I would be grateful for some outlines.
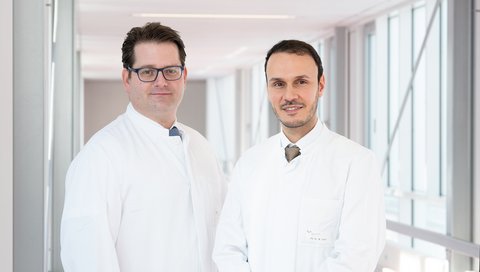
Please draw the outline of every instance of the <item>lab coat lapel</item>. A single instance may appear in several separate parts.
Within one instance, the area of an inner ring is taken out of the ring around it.
[[[210,258],[210,256],[201,256],[206,252],[210,252],[208,249],[208,239],[213,239],[209,234],[207,227],[206,216],[205,212],[207,207],[204,207],[209,200],[208,196],[209,196],[204,187],[199,184],[195,178],[197,175],[194,164],[196,160],[191,148],[189,148],[190,140],[189,135],[183,135],[183,143],[185,158],[186,173],[190,182],[190,189],[193,208],[193,214],[195,222],[200,256],[199,260],[202,271],[204,270],[206,265],[205,258]]]
[[[172,162],[184,176],[190,178],[186,164],[187,159],[187,155],[185,151],[185,143],[184,143],[180,140],[178,136],[169,136],[169,138],[165,139],[169,142],[166,145],[166,149],[170,154],[167,156],[172,159],[171,160]],[[185,141],[185,139],[182,140]]]

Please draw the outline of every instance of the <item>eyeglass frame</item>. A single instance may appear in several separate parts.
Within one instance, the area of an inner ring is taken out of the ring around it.
[[[136,73],[139,80],[143,82],[153,82],[157,80],[159,72],[161,72],[162,75],[165,80],[170,81],[174,81],[178,80],[182,77],[185,67],[183,66],[178,65],[174,65],[172,66],[167,66],[162,68],[144,67],[138,68],[126,67],[127,70],[131,72],[135,72]],[[143,69],[149,69],[156,70],[156,75],[154,79],[150,81],[146,81],[141,79],[139,73],[140,69],[141,71]],[[176,79],[167,79],[162,71],[169,68],[180,68],[180,74],[178,78]]]

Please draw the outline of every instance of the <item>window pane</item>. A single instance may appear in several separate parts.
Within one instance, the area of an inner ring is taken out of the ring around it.
[[[271,110],[269,104],[267,96],[265,76],[263,68],[263,63],[259,63],[253,67],[251,76],[252,80],[251,84],[252,96],[252,105],[251,109],[252,123],[252,133],[251,144],[254,145],[259,143],[268,137],[268,130],[269,126],[268,119],[268,111]]]
[[[446,66],[447,60],[447,6],[445,1],[441,6],[441,23],[440,21],[441,28],[440,32],[441,42],[440,56],[441,60],[441,108],[441,167],[441,190],[440,194],[446,196],[447,192],[447,186],[446,182],[447,172],[447,143],[446,139],[447,131],[447,102],[446,98],[447,94],[446,90],[447,88],[447,70]]]
[[[368,146],[375,151],[378,151],[375,145],[374,137],[376,130],[376,113],[375,108],[376,102],[375,75],[376,68],[375,63],[376,56],[375,53],[375,47],[376,43],[375,38],[375,33],[368,33],[366,40],[366,85],[368,97],[368,106],[367,108],[369,120],[368,121],[368,129],[369,133],[368,142]]]
[[[399,63],[399,20],[398,16],[389,18],[388,31],[388,87],[389,99],[388,103],[389,109],[389,121],[388,138],[392,131],[391,125],[395,123],[398,112],[399,103],[397,98],[399,81],[398,69]],[[399,187],[399,179],[395,173],[398,173],[398,152],[398,140],[392,144],[389,139],[389,144],[392,145],[390,153],[388,169],[388,183],[389,187]]]
[[[389,46],[388,57],[389,61],[388,66],[388,91],[389,95],[388,100],[388,131],[391,147],[389,159],[388,178],[389,187],[398,188],[404,190],[408,190],[412,187],[409,185],[411,178],[411,109],[411,97],[408,98],[406,108],[401,117],[400,116],[400,109],[405,96],[405,90],[400,88],[401,84],[400,79],[400,57],[406,53],[400,51],[400,38],[399,19],[397,15],[389,19],[388,46]],[[397,132],[394,138],[390,139],[394,132],[396,123],[399,118],[401,118]]]
[[[427,170],[426,153],[427,145],[426,132],[427,124],[426,119],[428,107],[426,104],[426,89],[425,52],[421,56],[419,65],[416,72],[414,80],[413,89],[413,145],[413,189],[418,193],[427,193]],[[412,21],[413,25],[412,30],[413,55],[412,64],[415,65],[426,33],[425,29],[426,27],[425,6],[414,8],[413,12]]]
[[[235,161],[235,145],[236,141],[235,120],[235,78],[232,76],[228,76],[220,78],[210,79],[207,82],[207,136],[208,140],[216,143],[214,146],[217,158],[219,159],[226,174],[229,174]]]

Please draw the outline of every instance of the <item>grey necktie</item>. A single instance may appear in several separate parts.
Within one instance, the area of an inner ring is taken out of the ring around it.
[[[180,133],[177,127],[173,126],[169,131],[169,136],[180,136]]]
[[[289,144],[286,148],[285,146],[285,157],[287,160],[289,162],[299,155],[301,154],[300,149],[298,146]]]

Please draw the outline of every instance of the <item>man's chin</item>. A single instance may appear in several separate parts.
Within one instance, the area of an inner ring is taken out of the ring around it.
[[[302,127],[305,123],[301,121],[281,121],[282,125],[287,128],[292,128],[290,129]]]

